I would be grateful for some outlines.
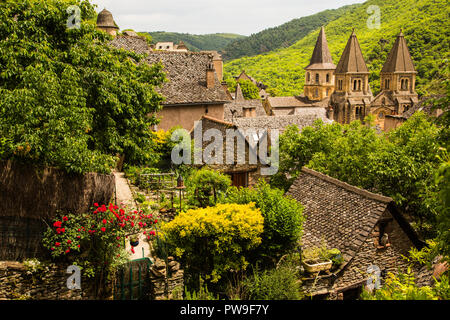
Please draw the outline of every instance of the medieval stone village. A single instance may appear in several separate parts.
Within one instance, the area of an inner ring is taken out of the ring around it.
[[[0,198],[0,300],[411,300],[449,300],[450,292],[448,264],[450,251],[449,158],[448,78],[442,81],[446,94],[415,90],[423,65],[418,68],[416,36],[407,27],[399,26],[375,72],[358,40],[359,27],[348,29],[337,61],[327,38],[334,25],[325,23],[310,30],[309,63],[303,66],[301,95],[277,95],[268,83],[245,69],[231,75],[221,50],[191,50],[185,41],[155,41],[141,32],[119,28],[112,11],[95,9],[88,1],[26,1],[22,4],[8,1],[0,6]],[[67,16],[69,2],[82,13],[79,25],[62,32],[70,23],[59,19]],[[197,152],[221,160],[213,163],[191,161]],[[174,163],[174,156],[181,152],[185,163]],[[251,139],[252,130],[265,134]],[[199,132],[204,139],[198,143],[196,136]],[[275,166],[275,173],[263,173]],[[240,136],[243,148],[237,147]]]

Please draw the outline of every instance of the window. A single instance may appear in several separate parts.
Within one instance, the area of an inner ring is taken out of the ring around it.
[[[380,119],[383,119],[384,117],[384,112],[380,112],[378,115],[379,120]]]
[[[361,91],[361,80],[358,80],[358,91]]]
[[[356,91],[357,89],[357,80],[354,80],[353,85],[353,91]]]
[[[310,74],[311,73],[307,72],[306,77],[306,81],[309,82],[310,82]]]
[[[343,80],[338,80],[338,90],[342,90],[343,88]]]
[[[314,93],[314,97],[318,97],[319,96],[319,92],[318,89],[315,89]]]
[[[317,85],[319,82],[319,74],[316,73],[315,77],[315,81]]]
[[[326,76],[326,82],[329,83],[330,81],[330,76],[328,73]]]
[[[385,89],[389,89],[390,85],[390,83],[389,79],[385,79]]]
[[[386,99],[384,98],[382,98],[382,105],[385,105]]]
[[[239,187],[247,187],[248,185],[248,172],[241,172],[239,173],[231,173],[232,186]]]
[[[328,98],[329,94],[329,89],[326,89],[326,95]]]

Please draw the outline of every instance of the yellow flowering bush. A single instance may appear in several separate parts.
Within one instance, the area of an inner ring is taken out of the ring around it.
[[[220,204],[216,206],[189,210],[179,214],[174,220],[162,226],[162,231],[166,234],[165,241],[177,257],[184,263],[187,270],[191,275],[199,275],[212,282],[217,282],[226,272],[244,270],[247,266],[246,254],[260,244],[264,220],[260,210],[255,207],[254,203],[247,204]]]

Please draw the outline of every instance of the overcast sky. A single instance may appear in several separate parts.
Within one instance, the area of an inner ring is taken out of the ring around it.
[[[306,16],[328,9],[334,9],[348,4],[361,3],[366,0],[184,0],[90,0],[97,5],[97,13],[105,8],[111,11],[120,29],[133,29],[137,31],[165,31],[196,34],[221,33],[235,33],[243,35],[249,35],[263,30],[267,28],[278,26],[295,18]]]

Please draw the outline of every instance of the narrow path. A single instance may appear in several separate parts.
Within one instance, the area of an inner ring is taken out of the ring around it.
[[[116,202],[119,206],[128,208],[127,211],[139,210],[139,208],[133,197],[133,194],[128,183],[128,181],[123,172],[114,172],[116,188]],[[153,261],[151,254],[149,243],[146,240],[146,236],[140,232],[139,237],[139,245],[134,248],[135,254],[131,253],[131,246],[127,238],[126,243],[126,249],[131,255],[130,259],[132,260],[139,259],[145,257],[149,257]]]

